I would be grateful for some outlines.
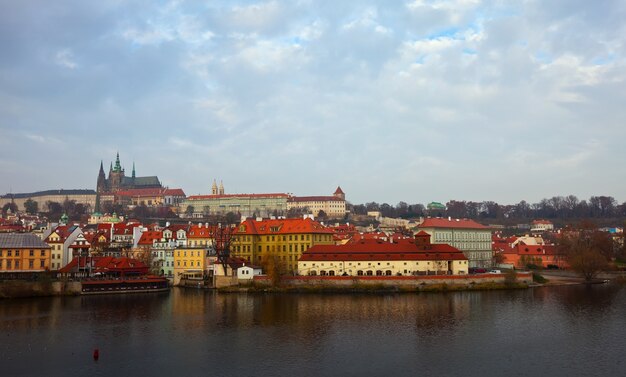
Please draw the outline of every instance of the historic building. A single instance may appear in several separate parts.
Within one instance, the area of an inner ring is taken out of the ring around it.
[[[284,272],[292,272],[296,270],[299,257],[311,247],[317,245],[334,245],[332,230],[309,218],[301,219],[280,219],[269,219],[261,220],[247,219],[239,225],[231,243],[231,255],[244,259],[250,263],[258,265],[267,262],[268,258],[275,260]]]
[[[419,225],[419,229],[431,235],[431,244],[448,244],[462,251],[466,256],[469,261],[469,267],[488,268],[492,266],[492,256],[493,258],[491,229],[472,220],[466,219],[438,218],[427,218]]]
[[[345,194],[339,186],[331,196],[293,196],[288,199],[287,204],[288,210],[293,209],[297,209],[305,211],[314,215],[315,216],[319,216],[321,212],[325,214],[329,217],[340,218],[345,216],[346,212],[346,207]]]
[[[35,235],[27,233],[25,234],[0,234],[0,273],[5,272],[25,272],[44,271],[50,269],[50,246],[43,242]]]
[[[115,193],[119,191],[135,189],[163,188],[157,176],[136,177],[134,162],[133,165],[133,169],[130,177],[125,175],[125,170],[121,165],[118,152],[114,166],[112,163],[109,172],[108,179],[105,175],[102,162],[100,168],[97,181],[97,194],[104,194]]]
[[[66,200],[73,201],[77,204],[81,204],[85,206],[88,213],[94,210],[96,203],[96,193],[94,190],[82,189],[76,189],[66,190],[62,189],[60,190],[49,190],[30,193],[23,193],[7,194],[0,197],[0,207],[1,207],[8,203],[14,203],[21,212],[26,210],[24,203],[30,200],[37,203],[38,209],[40,211],[46,211],[46,202],[55,202],[62,205]]]
[[[384,242],[380,240],[364,240],[343,245],[319,245],[312,247],[302,255],[298,262],[298,274],[313,276],[408,276],[431,275],[466,275],[468,271],[468,260],[461,251],[447,244],[430,244],[430,235],[424,232],[419,232],[415,238],[395,240],[391,242]]]

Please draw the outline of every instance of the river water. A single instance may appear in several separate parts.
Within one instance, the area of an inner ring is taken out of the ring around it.
[[[407,294],[319,294],[216,294],[208,291],[174,289],[170,293],[0,300],[0,376],[336,376],[549,376],[626,376],[626,289],[613,285],[534,288],[530,290]],[[91,357],[96,347],[100,355],[98,362]]]

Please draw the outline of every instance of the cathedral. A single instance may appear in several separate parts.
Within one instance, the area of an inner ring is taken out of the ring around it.
[[[125,176],[125,171],[121,165],[118,152],[116,159],[115,165],[111,164],[109,172],[108,179],[105,175],[102,161],[100,168],[97,181],[97,194],[114,193],[123,190],[154,188],[163,188],[157,176],[136,177],[134,163],[131,177]]]

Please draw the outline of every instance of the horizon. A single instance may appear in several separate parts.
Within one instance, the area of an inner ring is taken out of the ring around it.
[[[89,3],[70,0],[58,2],[0,3],[0,98],[0,193],[21,193],[63,188],[95,188],[100,160],[106,169],[118,153],[125,169],[135,164],[138,176],[158,176],[164,186],[183,189],[188,196],[210,194],[213,179],[224,181],[225,193],[292,193],[297,196],[329,195],[340,185],[350,203],[445,203],[451,200],[513,204],[570,195],[586,201],[592,196],[612,196],[621,204],[626,190],[625,150],[620,142],[626,137],[626,74],[626,3],[614,0],[597,3],[564,1],[515,4],[467,0],[419,0],[397,3],[376,1],[352,2],[223,1],[207,4],[186,1]]]

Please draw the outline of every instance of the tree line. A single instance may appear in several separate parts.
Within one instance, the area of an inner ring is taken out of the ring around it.
[[[347,204],[348,208],[352,214],[361,215],[366,215],[368,211],[379,211],[383,217],[406,218],[416,218],[422,216],[435,216],[497,221],[505,222],[510,221],[526,221],[534,219],[556,219],[569,220],[592,219],[609,219],[626,217],[626,202],[620,204],[612,196],[592,196],[587,200],[580,200],[574,195],[557,196],[547,199],[543,199],[537,203],[529,203],[524,200],[512,205],[505,205],[492,201],[484,201],[480,202],[457,200],[451,200],[447,202],[444,209],[428,209],[422,204],[408,204],[402,201],[394,206],[387,203],[381,203],[371,202],[363,204]]]

